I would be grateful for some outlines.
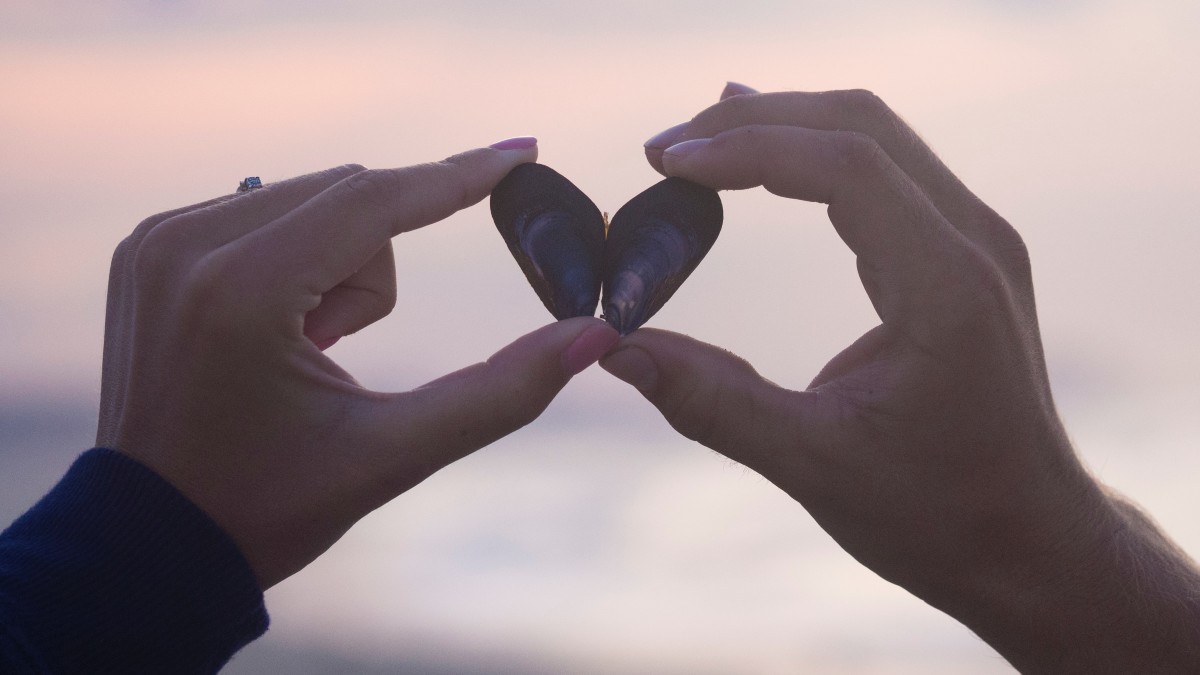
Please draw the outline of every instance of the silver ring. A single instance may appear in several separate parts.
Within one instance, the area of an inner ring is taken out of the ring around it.
[[[261,179],[257,176],[250,176],[243,179],[239,184],[236,191],[238,193],[243,193],[264,187]]]

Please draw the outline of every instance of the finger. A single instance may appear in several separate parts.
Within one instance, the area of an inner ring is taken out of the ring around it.
[[[126,242],[121,242],[116,249],[111,262],[108,284],[102,356],[102,375],[96,446],[110,447],[115,443],[119,413],[124,400],[132,343],[133,299],[131,273],[133,258],[127,251]]]
[[[619,339],[615,329],[595,318],[574,318],[554,323],[521,337],[483,362],[463,369],[407,393],[384,396],[367,419],[361,420],[362,428],[372,431],[374,442],[364,444],[365,461],[383,481],[379,497],[385,501],[444,466],[528,424],[540,414],[571,377],[598,360]]]
[[[316,195],[348,177],[365,170],[363,166],[356,164],[347,164],[280,181],[267,183],[261,188],[237,195],[237,199],[222,202],[219,206],[204,213],[195,214],[197,218],[203,217],[205,221],[201,228],[207,238],[218,246],[237,239],[289,213]]]
[[[235,199],[241,195],[227,194],[194,204],[154,215],[146,218],[138,224],[128,237],[122,241],[118,247],[116,254],[131,260],[135,255],[142,241],[149,232],[163,223],[189,214],[202,211],[228,201]]]
[[[104,345],[101,399],[97,445],[108,445],[115,441],[114,423],[124,399],[134,317],[135,262],[150,232],[156,232],[158,255],[176,259],[190,251],[209,251],[246,231],[271,220],[291,210],[334,182],[363,169],[356,165],[348,165],[275,183],[245,194],[228,194],[146,218],[116,247],[110,269]]]
[[[352,334],[388,315],[396,305],[396,274],[393,250],[389,240],[360,270],[332,289],[323,294],[319,305],[305,316],[304,335],[320,347],[327,348],[342,337]]]
[[[684,135],[691,122],[685,122],[670,127],[647,140],[644,145],[644,150],[647,160],[655,170],[661,174],[666,175],[662,162],[663,151],[683,140],[687,140]]]
[[[930,196],[935,202],[944,201],[957,211],[966,196],[973,203],[979,202],[907,124],[878,97],[868,90],[820,92],[780,92],[726,99],[697,114],[691,122],[683,139],[709,137],[733,128],[754,125],[782,125],[829,131],[852,131],[870,136],[917,184],[930,190]]]
[[[661,173],[665,173],[662,164],[662,154],[665,149],[678,142],[696,137],[693,133],[684,135],[691,125],[690,121],[675,125],[655,135],[644,143],[644,147],[647,159],[654,169]],[[737,96],[760,93],[756,90],[740,83],[730,81],[726,84],[719,97],[721,101]]]
[[[737,127],[756,125],[782,125],[829,131],[849,131],[868,135],[924,191],[937,209],[966,236],[1000,260],[1022,267],[1025,255],[1019,237],[1009,224],[984,203],[959,180],[908,124],[877,96],[865,90],[822,92],[784,92],[723,97],[721,102],[699,113],[676,138],[677,142],[697,138],[706,138]]]
[[[137,251],[146,234],[167,220],[232,199],[235,195],[225,195],[205,201],[154,215],[145,219],[135,227],[132,233],[118,244],[111,259],[108,283],[102,362],[101,400],[96,444],[100,446],[111,446],[115,441],[115,424],[125,393],[128,366],[132,343],[131,339],[134,316],[134,265]]]
[[[287,280],[317,294],[327,291],[360,269],[392,236],[442,220],[457,211],[480,201],[514,166],[537,159],[535,140],[529,146],[512,149],[485,148],[469,151],[438,162],[397,169],[361,171],[342,180],[262,230],[234,244],[238,254],[260,261],[259,269],[265,280]]]
[[[870,268],[877,271],[879,312],[886,323],[912,319],[947,318],[997,288],[996,270],[938,212],[923,193],[868,136],[850,132],[826,132],[782,126],[743,127],[712,138],[686,141],[666,151],[667,172],[718,189],[740,189],[761,185],[773,193],[792,198],[827,203],[831,223],[848,246]]]
[[[822,405],[818,394],[785,390],[761,377],[749,363],[726,351],[679,334],[644,328],[622,339],[617,349],[600,361],[601,367],[639,390],[680,434],[768,476],[776,474],[782,464],[798,462],[796,439],[802,438],[813,405]]]
[[[176,256],[203,255],[260,228],[289,213],[338,182],[365,170],[361,165],[349,164],[265,185],[249,192],[223,196],[200,208],[196,208],[159,222],[153,229],[159,245]]]

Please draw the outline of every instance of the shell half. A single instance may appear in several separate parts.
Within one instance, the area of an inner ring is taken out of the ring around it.
[[[593,315],[603,287],[603,317],[624,336],[640,327],[664,305],[710,250],[720,232],[724,212],[717,191],[677,178],[666,178],[633,198],[616,213],[606,231],[604,220],[597,206],[566,178],[546,166],[532,163],[515,167],[497,186],[491,196],[491,212],[499,232],[539,298],[557,319]]]

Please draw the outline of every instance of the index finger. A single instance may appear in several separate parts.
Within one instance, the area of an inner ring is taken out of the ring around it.
[[[737,96],[722,96],[721,100],[698,113],[676,136],[657,143],[647,142],[647,157],[656,168],[662,172],[662,152],[668,145],[696,138],[709,138],[721,132],[744,126],[784,125],[827,131],[852,131],[870,136],[907,173],[919,183],[951,184],[956,192],[967,190],[910,127],[877,96],[867,90],[846,90],[818,92],[780,92],[762,93],[743,91]]]
[[[392,236],[437,222],[483,199],[510,170],[519,164],[537,160],[536,139],[526,138],[469,151],[435,162],[402,168],[362,171],[345,178],[277,220],[234,243],[252,257],[264,283],[287,278],[289,284],[300,283],[313,293],[323,293],[360,269]]]
[[[1021,259],[1019,238],[1013,228],[965,186],[910,126],[879,97],[867,90],[757,93],[744,87],[736,96],[727,96],[699,113],[671,138],[646,143],[646,157],[655,169],[665,173],[663,143],[675,143],[698,138],[708,138],[739,127],[780,125],[825,131],[845,131],[861,133],[869,137],[917,184],[946,219],[971,240],[1002,260]]]
[[[932,329],[964,320],[968,308],[982,306],[981,300],[998,290],[994,268],[962,234],[949,224],[921,190],[869,136],[852,132],[814,130],[788,126],[747,126],[718,134],[711,139],[697,139],[672,146],[664,157],[669,175],[677,176],[717,189],[744,189],[760,185],[776,195],[827,204],[831,223],[848,247],[871,269],[879,289],[877,308],[885,323],[921,328],[919,342],[929,344],[929,334],[946,332]]]

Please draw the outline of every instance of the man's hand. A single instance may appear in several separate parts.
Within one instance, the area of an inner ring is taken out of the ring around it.
[[[875,96],[863,91],[762,94],[731,84],[719,103],[649,141],[645,152],[655,169],[718,189],[762,187],[779,196],[826,203],[831,224],[857,257],[860,279],[882,322],[833,358],[804,391],[788,391],[759,376],[748,363],[725,351],[674,333],[644,329],[624,339],[601,366],[638,388],[680,433],[750,467],[792,495],[838,543],[863,564],[966,623],[1024,672],[1140,672],[1200,670],[1200,583],[1193,565],[1132,508],[1110,495],[1081,467],[1055,411],[1045,368],[1027,252],[1018,233],[967,189],[900,118]]]

